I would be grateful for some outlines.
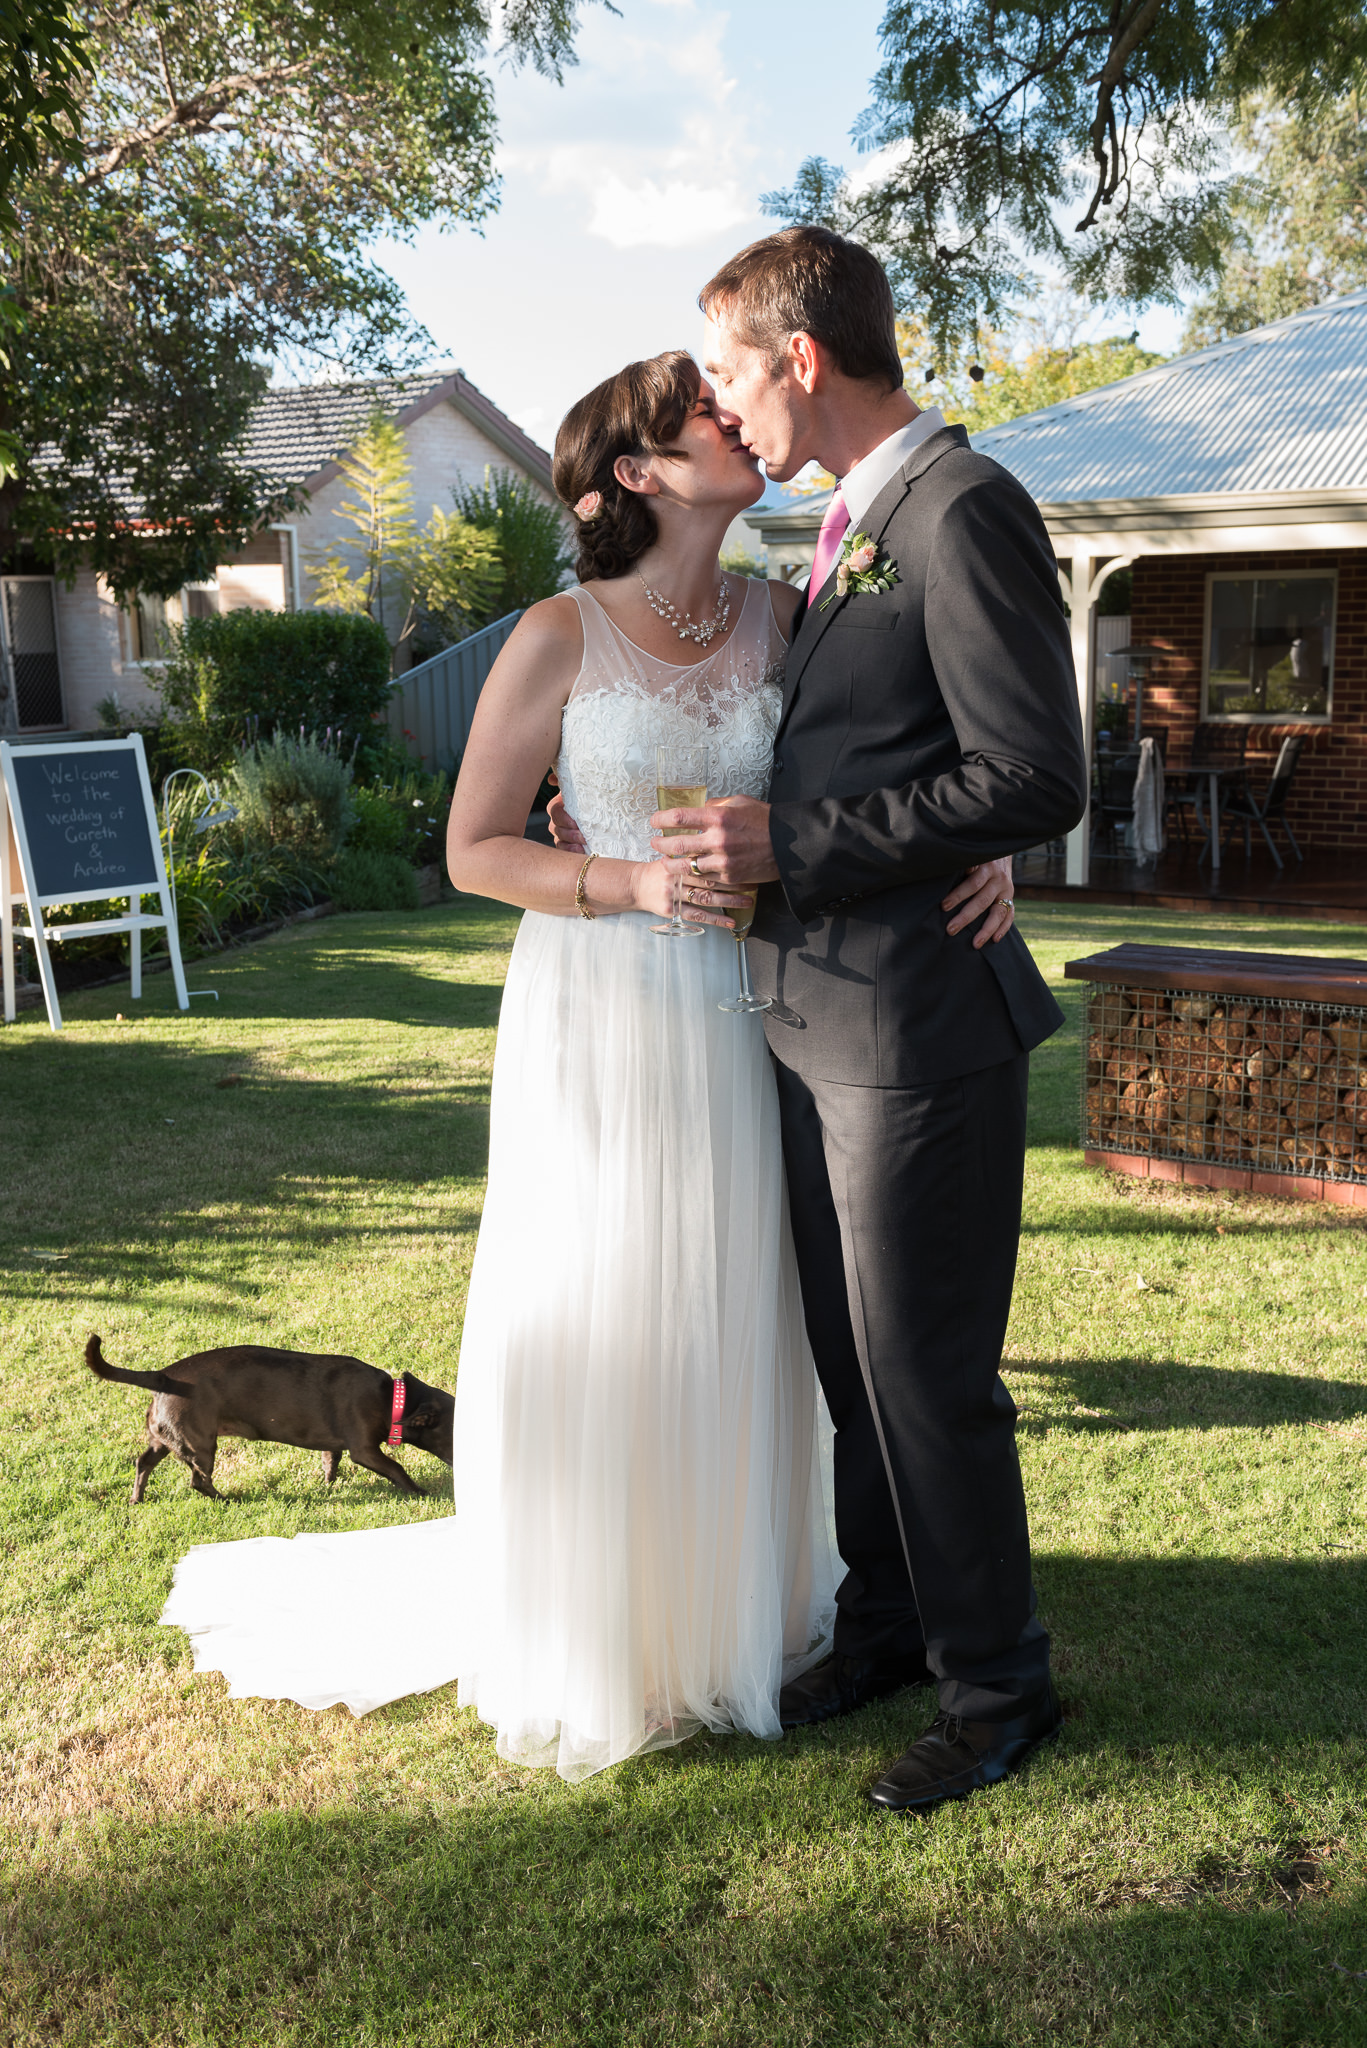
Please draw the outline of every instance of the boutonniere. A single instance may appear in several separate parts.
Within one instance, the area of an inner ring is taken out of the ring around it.
[[[847,534],[837,568],[835,591],[822,602],[818,609],[823,610],[838,596],[884,593],[900,580],[897,564],[880,552],[876,543],[866,532]]]

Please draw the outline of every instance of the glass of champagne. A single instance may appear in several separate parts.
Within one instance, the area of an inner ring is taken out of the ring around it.
[[[670,743],[657,747],[657,808],[662,811],[672,809],[701,809],[707,802],[708,750],[706,743]],[[673,909],[670,921],[650,927],[655,934],[668,937],[702,936],[705,926],[683,919],[683,884],[681,876],[676,874],[673,885]],[[664,828],[663,837],[680,836],[689,827]]]
[[[755,913],[757,890],[747,890],[748,902],[744,907],[730,906],[729,913],[733,922],[737,953],[739,989],[736,998],[718,1004],[719,1009],[727,1013],[750,1014],[762,1012],[772,1007],[772,999],[756,997],[751,986],[746,941]],[[738,884],[734,893],[740,893]]]

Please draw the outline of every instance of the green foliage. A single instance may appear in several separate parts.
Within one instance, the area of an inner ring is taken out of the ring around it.
[[[352,793],[354,817],[347,838],[347,848],[399,855],[414,868],[442,860],[445,825],[451,797],[451,783],[444,774],[429,775],[411,768],[388,782],[373,782],[356,787]]]
[[[922,406],[939,405],[948,421],[978,432],[1155,366],[1166,358],[1139,346],[1135,335],[1085,339],[1088,308],[1066,294],[1055,294],[1036,304],[1040,309],[1025,315],[1017,313],[1000,329],[981,322],[970,339],[937,347],[925,321],[913,316],[897,320],[897,336],[908,391]]]
[[[1358,89],[1318,108],[1289,107],[1263,94],[1242,109],[1233,134],[1251,166],[1235,185],[1231,203],[1234,239],[1215,290],[1191,307],[1182,341],[1186,350],[1205,346],[1367,285],[1367,108]]]
[[[349,846],[338,858],[330,880],[330,893],[339,909],[350,911],[410,911],[419,908],[418,874],[401,853]]]
[[[899,304],[922,315],[939,348],[1002,315],[1024,281],[1023,265],[1039,259],[1097,301],[1179,304],[1185,293],[1215,278],[1230,231],[1230,183],[1221,124],[1224,114],[1260,90],[1311,106],[1346,87],[1367,55],[1367,17],[1355,0],[1034,0],[1007,9],[990,0],[890,0],[880,27],[883,61],[855,135],[860,152],[875,154],[872,175],[853,180],[823,159],[807,159],[790,191],[766,194],[764,209],[787,220],[823,221],[868,243],[887,264]]]
[[[495,536],[438,509],[420,533],[413,514],[411,466],[404,437],[395,423],[378,410],[338,466],[355,495],[338,506],[336,515],[352,529],[346,540],[325,550],[308,572],[315,585],[314,604],[342,613],[368,616],[384,629],[392,656],[414,632],[431,652],[455,642],[491,617],[502,573]]]
[[[333,745],[322,744],[312,735],[293,737],[278,733],[241,753],[228,777],[227,794],[239,810],[241,830],[247,845],[285,846],[304,859],[325,864],[337,856],[352,821],[351,766]]]
[[[338,506],[335,514],[353,529],[344,552],[339,546],[326,550],[307,571],[315,587],[316,605],[351,614],[364,614],[384,625],[386,608],[407,610],[407,598],[400,595],[400,563],[415,534],[410,463],[403,434],[393,420],[377,409],[337,467],[353,495]]]
[[[767,567],[763,559],[749,553],[743,546],[721,551],[720,565],[724,571],[754,580],[766,581],[768,577]]]
[[[486,469],[483,485],[461,484],[452,493],[460,518],[495,538],[503,578],[490,598],[485,623],[558,593],[572,572],[574,558],[563,513],[558,505],[548,502],[528,479],[507,469]]]
[[[122,599],[138,589],[164,595],[202,577],[291,499],[245,452],[247,424],[271,360],[392,371],[431,352],[396,283],[368,253],[383,236],[405,236],[427,220],[478,222],[496,204],[493,86],[483,62],[494,25],[506,56],[557,76],[571,59],[575,9],[568,0],[526,0],[495,10],[492,0],[263,0],[242,9],[200,0],[92,0],[78,11],[89,71],[60,69],[67,19],[48,4],[6,37],[12,64],[23,50],[37,91],[69,95],[67,110],[31,123],[13,186],[12,283],[25,326],[0,387],[0,428],[19,450],[19,473],[0,489],[0,548],[18,531],[37,536],[62,574],[92,564]],[[129,524],[130,501],[149,524]]]
[[[0,71],[6,83],[0,105],[0,234],[7,240],[17,225],[9,188],[20,172],[38,170],[45,149],[65,152],[82,116],[79,92],[92,67],[86,29],[70,0],[0,0]]]
[[[505,577],[498,536],[436,508],[427,526],[416,535],[403,565],[410,606],[405,628],[432,653],[456,642],[502,613],[500,590]]]
[[[160,679],[161,694],[187,763],[216,773],[246,740],[282,730],[338,731],[351,743],[359,737],[364,764],[367,744],[383,717],[390,686],[390,652],[382,630],[370,619],[319,612],[285,613],[244,609],[217,616],[187,621],[175,634],[173,654]]]

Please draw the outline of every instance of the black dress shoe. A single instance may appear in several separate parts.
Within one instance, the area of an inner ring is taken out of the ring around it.
[[[784,1731],[821,1723],[916,1685],[934,1683],[924,1659],[880,1661],[835,1654],[780,1689],[779,1721]]]
[[[1052,1686],[1034,1707],[1011,1721],[998,1723],[968,1722],[953,1714],[939,1713],[926,1733],[901,1756],[872,1788],[871,1803],[882,1810],[925,1812],[999,1782],[1020,1768],[1035,1750],[1058,1737],[1064,1722]]]

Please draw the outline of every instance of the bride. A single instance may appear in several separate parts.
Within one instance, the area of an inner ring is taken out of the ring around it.
[[[672,875],[649,846],[659,743],[706,741],[710,799],[765,794],[796,592],[722,573],[716,558],[726,527],[763,489],[755,459],[716,419],[710,390],[684,351],[628,366],[573,407],[556,438],[554,485],[577,519],[579,587],[527,610],[481,692],[451,811],[447,859],[457,888],[524,908],[503,999],[493,1079],[488,1187],[462,1342],[455,1411],[454,1517],[375,1531],[201,1546],[182,1560],[163,1619],[191,1633],[198,1668],[224,1672],[235,1696],[289,1697],[315,1709],[343,1702],[356,1712],[449,1682],[497,1733],[500,1755],[577,1778],[705,1727],[777,1737],[779,1685],[828,1653],[835,1603],[816,1448],[816,1391],[786,1214],[775,1089],[758,1019],[719,1010],[735,989],[731,911],[748,901],[740,891],[686,902],[684,917],[709,929],[689,943],[651,930],[671,908]],[[522,826],[550,761],[589,855],[529,843]],[[383,1634],[347,1621],[384,1614]]]

